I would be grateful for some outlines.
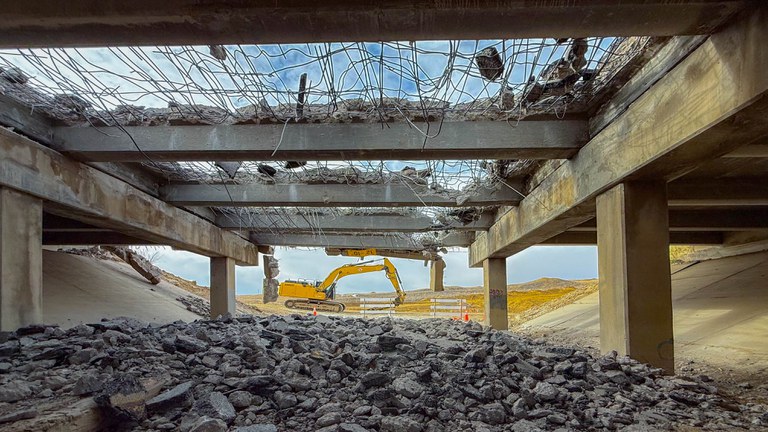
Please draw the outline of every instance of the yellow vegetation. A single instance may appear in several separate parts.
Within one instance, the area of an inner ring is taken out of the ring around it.
[[[509,292],[507,298],[508,314],[517,314],[557,299],[576,290],[572,287],[566,288],[560,288],[544,290],[518,291]],[[484,295],[480,294],[467,296],[467,301],[470,307],[470,312],[481,313],[484,311]]]

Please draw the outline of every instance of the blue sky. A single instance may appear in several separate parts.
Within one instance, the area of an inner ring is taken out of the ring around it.
[[[520,283],[544,277],[553,277],[565,279],[584,279],[597,277],[597,252],[594,246],[536,246],[507,259],[507,283]],[[280,280],[295,278],[322,279],[334,268],[349,263],[358,262],[355,258],[326,256],[322,250],[309,250],[278,247],[275,255],[280,261]],[[165,248],[155,264],[168,271],[184,278],[197,281],[201,285],[209,286],[209,261],[206,257],[187,252]],[[466,249],[450,251],[445,257],[446,267],[444,280],[446,285],[471,286],[482,286],[482,269],[468,267]],[[363,292],[384,292],[392,289],[387,279],[379,272],[345,278],[339,282],[339,293]],[[401,259],[391,259],[399,272],[405,290],[428,288],[429,268],[423,266],[423,262]],[[237,267],[237,291],[239,295],[260,293],[263,276],[262,267]]]

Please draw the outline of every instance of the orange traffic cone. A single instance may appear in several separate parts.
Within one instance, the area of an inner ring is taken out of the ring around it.
[[[465,313],[464,316],[464,322],[469,322],[470,320],[469,314],[467,313]]]
[[[316,308],[317,307],[313,307],[313,313],[312,311],[313,316],[317,316],[318,314]]]

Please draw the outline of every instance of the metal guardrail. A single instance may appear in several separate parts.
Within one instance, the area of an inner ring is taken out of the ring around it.
[[[360,310],[363,317],[371,315],[387,315],[391,318],[395,313],[395,298],[360,298]]]
[[[430,309],[432,317],[443,317],[461,320],[463,319],[468,310],[466,300],[462,299],[430,298]]]

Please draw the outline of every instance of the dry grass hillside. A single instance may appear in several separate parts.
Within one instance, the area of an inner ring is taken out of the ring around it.
[[[537,316],[561,305],[568,304],[596,290],[596,280],[576,280],[572,281],[553,278],[542,278],[525,283],[508,285],[508,309],[511,323],[517,323],[522,317]],[[482,320],[484,315],[483,298],[483,288],[479,286],[471,287],[447,286],[445,291],[436,293],[426,289],[407,291],[406,303],[397,308],[397,314],[414,317],[425,317],[430,315],[430,298],[448,298],[465,299],[469,307],[470,318],[474,320]],[[293,312],[282,305],[286,298],[279,298],[276,303],[262,304],[262,295],[238,295],[238,301],[254,306],[267,313],[290,313]],[[380,293],[350,294],[339,295],[337,299],[346,304],[348,313],[360,313],[360,298],[382,298],[393,297],[393,292],[382,292]]]

